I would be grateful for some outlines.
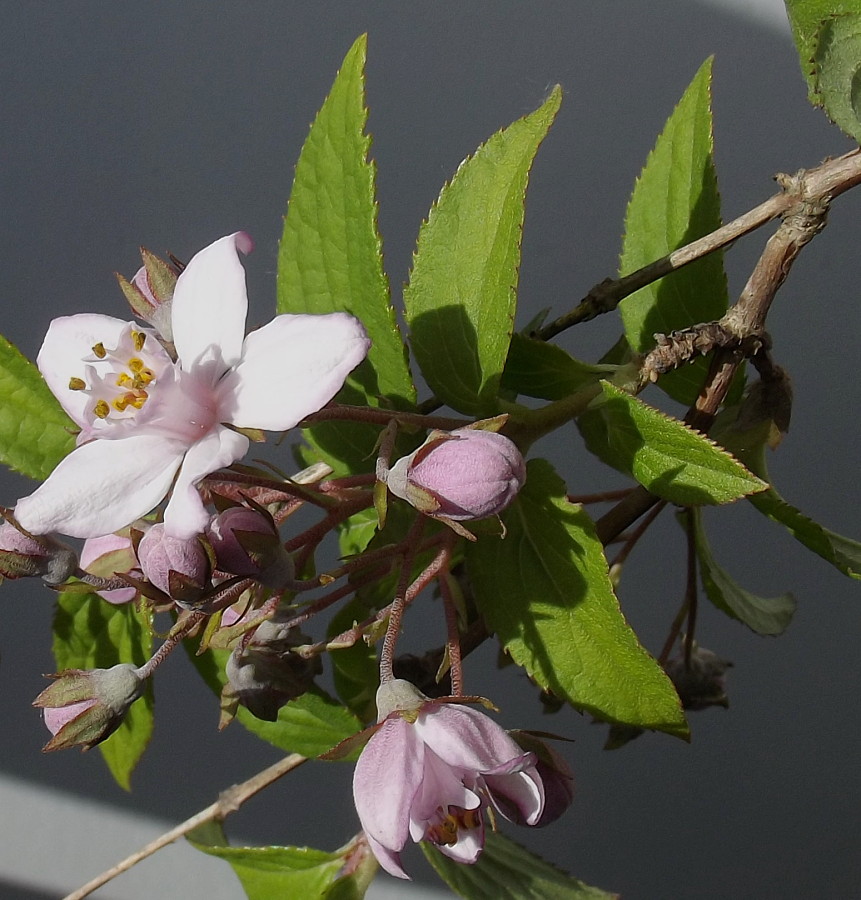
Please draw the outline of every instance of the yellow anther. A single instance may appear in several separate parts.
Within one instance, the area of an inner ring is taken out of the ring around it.
[[[109,415],[110,409],[108,403],[104,400],[100,400],[95,404],[94,411],[94,415],[101,419],[105,419]]]
[[[107,355],[104,345],[100,342],[92,346],[92,350],[95,356],[99,359],[104,359]]]
[[[68,386],[70,390],[76,391],[80,391],[86,389],[86,384],[83,379],[76,377],[71,377]]]
[[[132,386],[134,383],[131,377],[126,373],[121,373],[117,376],[116,383],[117,387],[123,387]]]
[[[134,357],[129,359],[128,364],[130,371],[136,374],[140,373],[143,370],[144,366],[143,360],[139,358]]]
[[[136,331],[132,331],[132,338],[135,349],[139,352],[141,351],[144,345],[146,337],[145,333]]]

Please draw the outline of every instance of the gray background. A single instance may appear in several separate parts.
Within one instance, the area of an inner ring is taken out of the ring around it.
[[[51,317],[83,310],[125,315],[112,271],[135,272],[139,243],[186,258],[208,242],[239,227],[253,234],[258,248],[246,263],[257,323],[271,316],[277,243],[293,170],[305,133],[354,37],[369,31],[368,99],[387,269],[398,301],[420,220],[459,161],[495,130],[536,107],[557,81],[566,91],[562,111],[534,166],[524,233],[520,325],[542,306],[562,311],[615,269],[626,199],[656,135],[701,62],[714,52],[716,159],[727,220],[771,194],[770,177],[848,150],[849,142],[809,105],[786,30],[688,2],[394,3],[203,2],[120,4],[88,2],[2,5],[0,137],[0,291],[3,333],[33,357]],[[575,768],[579,793],[567,817],[549,829],[514,834],[581,878],[629,898],[858,897],[859,861],[858,588],[742,503],[706,516],[716,554],[744,585],[765,594],[792,589],[800,600],[796,621],[780,640],[761,639],[709,608],[700,615],[700,641],[736,663],[730,678],[732,709],[694,714],[691,746],[653,734],[614,754],[600,751],[606,731],[571,711],[543,717],[533,690],[512,667],[499,674],[489,645],[470,660],[467,688],[498,699],[505,725],[550,729],[576,738],[566,751]],[[11,776],[176,822],[211,802],[218,790],[271,762],[278,754],[235,726],[218,735],[216,704],[181,657],[159,672],[157,731],[128,796],[112,783],[97,753],[40,755],[45,733],[30,703],[50,670],[50,593],[21,582],[3,585],[4,624],[0,638],[0,770]],[[787,498],[834,530],[861,537],[857,492],[858,191],[835,204],[829,227],[802,255],[769,320],[778,359],[796,379],[793,430],[771,462],[773,477]],[[356,829],[348,766],[319,765],[274,787],[230,821],[229,831],[253,841],[336,847]],[[681,532],[666,515],[628,563],[619,597],[645,644],[657,653],[684,586]],[[579,493],[622,483],[586,455],[572,431],[543,446]],[[74,861],[68,890],[101,868],[99,846],[109,837],[76,829],[58,839]],[[617,336],[619,323],[609,317],[565,335],[560,342],[577,355],[593,359]],[[766,237],[757,234],[727,257],[732,293],[737,294]],[[437,644],[441,632],[436,607],[407,620],[409,642]],[[25,804],[6,820],[11,831],[37,839],[51,824]],[[9,503],[31,488],[23,479],[3,474],[0,498]],[[30,860],[34,884],[42,884],[56,847]],[[225,897],[242,895],[224,869]],[[430,878],[423,862],[413,861],[417,878]],[[31,896],[9,884],[0,896]],[[214,896],[200,885],[183,896]]]

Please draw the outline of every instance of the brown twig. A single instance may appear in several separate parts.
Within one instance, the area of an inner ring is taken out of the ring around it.
[[[305,757],[298,754],[291,754],[245,781],[229,788],[221,793],[217,801],[175,827],[68,895],[62,900],[81,900],[151,855],[208,822],[221,821],[238,809],[254,795],[306,761]]]
[[[590,320],[603,313],[612,311],[622,299],[660,278],[709,254],[732,244],[739,238],[759,228],[778,217],[785,217],[795,208],[809,202],[822,202],[827,206],[830,200],[861,182],[861,156],[856,149],[838,158],[827,160],[816,168],[800,171],[794,176],[779,175],[775,176],[782,189],[758,206],[715,231],[677,249],[665,256],[632,273],[617,279],[606,279],[593,287],[573,310],[536,331],[533,336],[546,340],[577,324]]]

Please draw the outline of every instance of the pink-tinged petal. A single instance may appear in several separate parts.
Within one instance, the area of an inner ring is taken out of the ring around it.
[[[388,849],[378,842],[371,836],[366,834],[366,838],[369,846],[380,865],[385,871],[391,875],[402,879],[411,880],[410,876],[405,872],[401,865],[399,853]]]
[[[353,781],[354,802],[363,828],[370,837],[391,851],[399,852],[408,839],[410,812],[413,799],[421,785],[424,768],[424,748],[415,734],[413,726],[401,717],[396,716],[385,721],[372,737],[364,749],[355,767]]]
[[[320,409],[338,392],[348,375],[366,356],[371,343],[361,323],[344,312],[325,315],[281,315],[246,337],[241,361],[217,386],[222,420],[240,427],[261,428],[276,431],[291,429],[307,415]]]
[[[85,711],[95,705],[96,699],[88,699],[60,707],[46,707],[42,710],[44,723],[52,735],[56,735],[64,726],[75,719]]]
[[[45,482],[32,494],[18,501],[14,514],[24,528],[34,534],[58,532],[74,537],[87,538],[118,530],[150,512],[165,496],[182,459],[184,446],[156,435],[136,435],[120,440],[95,440],[80,446],[60,462]]]
[[[84,392],[69,390],[70,378],[84,378],[85,366],[84,359],[92,357],[94,344],[102,343],[106,346],[115,346],[129,323],[113,317],[95,314],[80,314],[52,320],[37,358],[37,365],[48,386],[72,420],[79,426],[86,426],[93,416],[85,411],[93,401]]]
[[[247,312],[247,297],[244,270],[237,252],[249,253],[253,246],[250,237],[241,231],[218,240],[195,255],[178,278],[172,302],[173,337],[178,357],[184,371],[205,369],[212,385],[230,367],[240,359]]]
[[[503,775],[485,775],[484,781],[493,804],[502,815],[517,824],[535,825],[541,817],[544,808],[545,798],[543,783],[534,766],[521,772]]]
[[[457,862],[465,864],[474,864],[483,850],[485,842],[484,823],[482,817],[474,828],[458,830],[458,839],[454,844],[446,845],[436,845],[438,850]]]
[[[433,751],[425,746],[424,769],[421,787],[413,801],[411,809],[411,818],[414,823],[422,823],[419,831],[411,827],[411,835],[414,840],[423,840],[427,822],[432,820],[440,807],[445,810],[450,806],[466,809],[476,809],[481,803],[480,797],[463,784],[465,773],[444,763]]]
[[[129,571],[136,565],[130,537],[116,534],[110,534],[86,539],[80,553],[79,562],[80,568],[86,570],[99,559],[110,554],[117,554],[116,559],[124,559],[126,566],[121,571]],[[132,587],[95,591],[110,603],[116,605],[121,605],[134,599],[137,594],[137,589]]]
[[[523,751],[504,730],[486,715],[464,705],[444,704],[429,704],[423,708],[415,727],[423,740],[445,763],[473,772],[488,772],[514,759],[521,759],[524,755]]]
[[[203,477],[238,460],[247,452],[249,441],[247,437],[222,426],[217,426],[214,430],[192,445],[186,454],[166,509],[164,518],[165,530],[170,536],[185,540],[203,532],[211,517],[204,507],[196,486]]]

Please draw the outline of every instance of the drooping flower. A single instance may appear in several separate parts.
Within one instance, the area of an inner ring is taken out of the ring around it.
[[[461,428],[450,432],[434,431],[420,448],[395,463],[386,475],[386,484],[392,493],[404,499],[423,513],[456,521],[476,520],[499,514],[511,503],[525,482],[526,470],[523,458],[515,444],[503,435],[488,430]]]
[[[507,818],[533,826],[540,820],[544,806],[544,789],[533,752],[524,752],[503,729],[485,715],[466,706],[432,701],[407,681],[393,680],[380,686],[377,696],[380,725],[362,752],[354,773],[353,788],[356,808],[374,854],[384,869],[396,877],[409,878],[400,863],[400,853],[408,840],[433,842],[446,855],[462,863],[475,863],[484,846],[483,808],[490,805]]]
[[[251,238],[240,232],[218,240],[195,255],[177,280],[170,313],[177,360],[172,359],[151,330],[105,315],[83,314],[53,320],[36,362],[49,387],[81,431],[76,448],[35,492],[19,501],[14,513],[25,529],[35,534],[55,532],[87,538],[118,530],[151,511],[171,491],[163,520],[171,535],[186,538],[203,531],[209,519],[195,485],[204,477],[244,456],[249,440],[234,428],[285,431],[327,403],[366,354],[370,343],[361,324],[349,314],[282,315],[245,337],[247,302],[244,271],[237,252],[250,252]]]

